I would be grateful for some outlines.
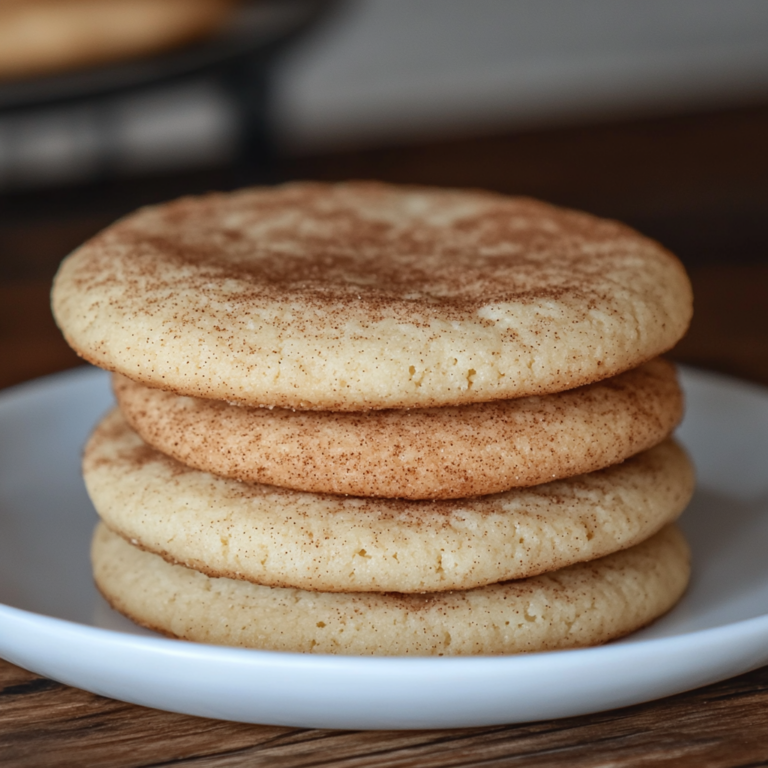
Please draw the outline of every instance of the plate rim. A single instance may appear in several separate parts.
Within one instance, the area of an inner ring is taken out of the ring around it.
[[[392,666],[402,663],[409,666],[425,664],[433,666],[485,664],[491,662],[507,666],[522,665],[532,659],[545,659],[549,661],[574,656],[609,655],[624,655],[643,647],[680,644],[693,638],[699,641],[699,645],[717,642],[719,636],[741,630],[745,633],[764,630],[768,636],[768,609],[761,615],[729,622],[719,625],[661,637],[632,639],[581,648],[514,654],[451,656],[368,656],[337,654],[315,654],[234,647],[189,641],[159,636],[148,636],[129,633],[38,613],[0,602],[0,622],[4,617],[16,622],[41,623],[59,626],[71,636],[81,634],[93,640],[103,637],[119,638],[119,644],[147,652],[178,651],[183,655],[191,657],[205,654],[271,660],[282,658],[295,663],[326,659],[333,665]]]

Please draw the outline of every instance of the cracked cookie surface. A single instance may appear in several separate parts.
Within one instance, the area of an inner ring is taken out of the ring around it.
[[[68,342],[85,359],[142,383],[184,395],[244,404],[333,411],[445,406],[548,393],[575,388],[628,370],[670,349],[686,331],[692,312],[691,286],[680,263],[662,247],[621,224],[534,201],[481,192],[402,187],[371,183],[321,184],[304,183],[178,200],[138,211],[106,229],[65,260],[55,280],[52,310]]]

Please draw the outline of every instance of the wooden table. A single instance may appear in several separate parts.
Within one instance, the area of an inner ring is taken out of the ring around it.
[[[689,268],[696,296],[696,316],[689,335],[673,353],[677,360],[768,384],[768,152],[768,108],[758,106],[724,113],[481,137],[367,151],[338,153],[283,162],[282,175],[321,178],[372,177],[414,182],[477,186],[530,194],[624,219],[657,237],[679,253]],[[472,765],[581,766],[768,766],[768,667],[719,684],[652,703],[601,714],[533,724],[444,731],[394,732],[341,732],[234,724],[165,713],[117,702],[76,690],[0,661],[0,766],[15,766],[193,766],[468,766]],[[0,207],[0,387],[73,366],[78,362],[60,338],[47,310],[49,284],[57,261],[79,242],[134,205],[184,192],[233,185],[231,168],[214,173],[110,184],[97,187],[4,196]]]

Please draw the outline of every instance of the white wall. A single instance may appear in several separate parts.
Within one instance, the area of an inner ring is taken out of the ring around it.
[[[732,104],[768,96],[768,2],[764,0],[362,0],[344,5],[336,17],[284,61],[279,76],[279,118],[287,145],[298,151],[351,142],[364,144],[422,133],[468,131],[480,126],[535,124],[557,120]]]

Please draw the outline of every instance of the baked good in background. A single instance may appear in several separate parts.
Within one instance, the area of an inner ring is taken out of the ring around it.
[[[215,32],[229,17],[236,0],[0,0],[0,80],[18,79],[52,74],[117,62],[149,55],[197,40]]]

